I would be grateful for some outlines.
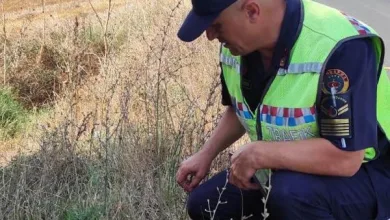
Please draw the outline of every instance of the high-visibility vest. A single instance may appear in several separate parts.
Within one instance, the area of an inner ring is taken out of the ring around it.
[[[378,81],[377,94],[377,120],[380,127],[389,140],[390,138],[390,101],[386,101],[390,96],[390,81],[383,66],[384,54],[384,43],[380,36],[368,25],[338,10],[310,0],[303,0],[303,22],[300,34],[291,51],[290,63],[287,69],[280,68],[273,80],[263,93],[260,102],[255,111],[251,110],[243,95],[241,88],[241,57],[232,55],[228,48],[221,47],[220,60],[222,65],[223,75],[236,113],[251,140],[278,141],[300,140],[319,137],[323,135],[335,137],[343,140],[352,136],[351,127],[350,108],[348,100],[348,77],[341,71],[335,70],[325,72],[325,68],[330,57],[337,48],[344,42],[359,38],[371,38],[376,53]],[[375,159],[380,154],[374,146],[366,149],[364,162]],[[337,85],[333,87],[332,85],[324,84],[323,78],[332,78]],[[325,117],[318,118],[320,111],[324,111]],[[324,74],[332,75],[324,77]],[[321,98],[323,91],[325,96]]]

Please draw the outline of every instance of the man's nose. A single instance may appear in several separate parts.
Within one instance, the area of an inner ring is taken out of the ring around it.
[[[206,28],[206,35],[208,39],[209,40],[211,41],[217,38],[217,34],[215,30],[211,27],[210,26],[207,30]]]

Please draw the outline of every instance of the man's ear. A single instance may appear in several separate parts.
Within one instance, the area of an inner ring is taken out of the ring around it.
[[[242,5],[242,9],[245,11],[246,15],[249,19],[251,23],[255,23],[260,15],[260,6],[257,1],[253,0],[244,0]]]

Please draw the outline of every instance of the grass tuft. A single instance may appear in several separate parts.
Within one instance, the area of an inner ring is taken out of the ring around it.
[[[21,105],[16,99],[10,88],[2,88],[0,91],[0,137],[3,139],[10,138],[14,137],[17,132],[21,129],[23,124],[26,120],[26,112]]]

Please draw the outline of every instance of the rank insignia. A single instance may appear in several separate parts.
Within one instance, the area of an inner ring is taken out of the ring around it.
[[[349,106],[347,100],[339,96],[333,96],[335,97],[329,96],[323,99],[321,103],[321,111],[327,116],[331,118],[335,118],[349,112]]]
[[[342,94],[348,91],[349,85],[349,79],[348,77],[342,70],[338,69],[329,69],[325,74],[323,79],[322,90],[325,94]]]
[[[320,131],[321,135],[330,137],[347,138],[352,137],[351,124],[351,116],[349,94],[338,94],[336,95],[325,95],[321,102],[321,110],[320,127]]]

